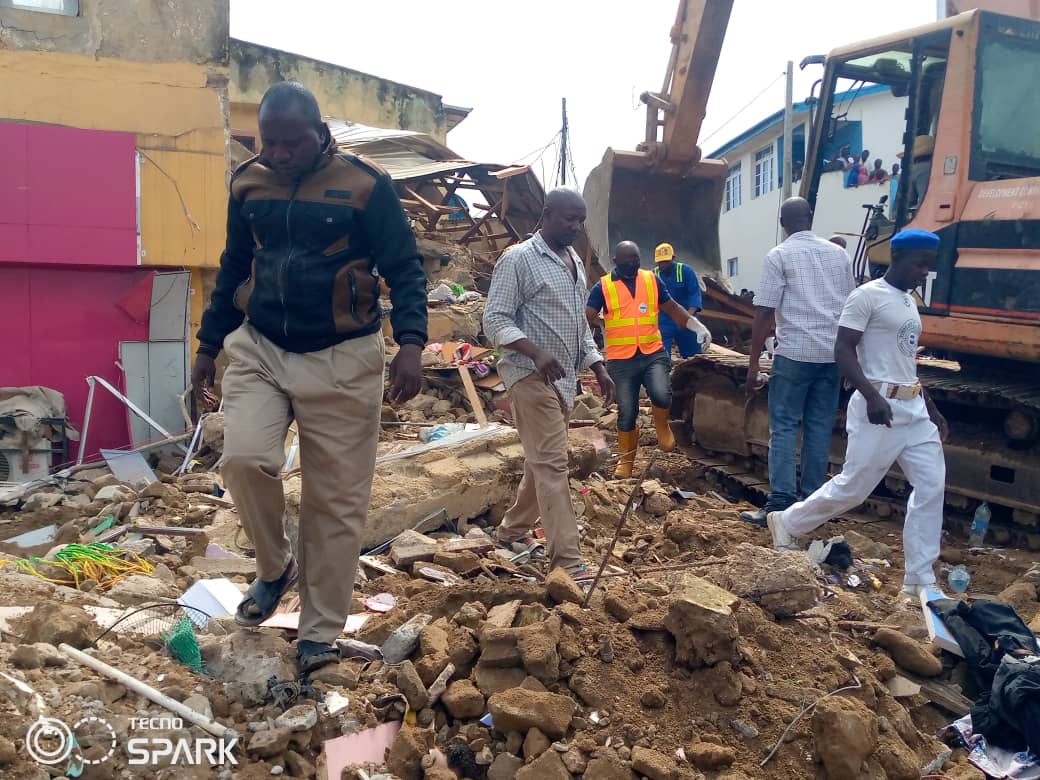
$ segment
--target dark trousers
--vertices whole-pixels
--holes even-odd
[[[640,388],[645,387],[652,404],[660,408],[671,408],[670,363],[667,353],[662,349],[649,355],[637,351],[633,357],[622,360],[612,360],[607,363],[608,372],[616,386],[616,397],[618,409],[618,431],[630,431],[635,428],[638,414]]]

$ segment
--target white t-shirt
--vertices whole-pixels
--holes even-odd
[[[858,358],[865,376],[873,382],[883,382],[901,385],[914,385],[917,381],[916,351],[922,327],[920,315],[911,295],[893,286],[883,279],[877,279],[859,287],[849,295],[839,319],[839,326],[864,333],[857,347]]]

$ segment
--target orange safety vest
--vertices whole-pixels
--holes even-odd
[[[605,339],[607,360],[623,360],[633,357],[637,350],[645,354],[651,354],[664,348],[658,322],[658,293],[657,280],[652,272],[640,269],[636,280],[634,297],[625,284],[617,282],[608,274],[600,278],[605,304]]]

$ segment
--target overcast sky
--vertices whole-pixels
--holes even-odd
[[[560,97],[567,97],[573,155],[580,183],[609,147],[631,149],[642,140],[645,114],[637,96],[644,90],[660,90],[670,50],[669,32],[678,3],[672,0],[623,3],[618,0],[523,0],[513,3],[466,0],[443,3],[414,0],[394,0],[377,3],[336,0],[231,0],[231,33],[235,37],[303,54],[436,92],[448,103],[474,108],[472,114],[448,138],[449,145],[463,158],[500,163],[532,160],[560,128]],[[785,63],[840,46],[933,21],[936,14],[936,0],[874,0],[864,4],[838,0],[736,0],[701,135],[705,155],[783,105]],[[794,100],[804,99],[823,69],[813,65],[796,74]],[[551,146],[533,168],[551,186],[557,150]]]

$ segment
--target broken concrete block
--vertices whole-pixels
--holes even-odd
[[[564,569],[556,568],[550,572],[545,581],[546,590],[550,597],[557,603],[568,602],[580,604],[584,602],[585,594]]]
[[[23,639],[27,644],[42,642],[56,646],[65,643],[80,650],[88,646],[101,631],[91,616],[81,607],[50,602],[38,603],[30,616],[24,632]]]
[[[295,679],[295,668],[288,662],[289,644],[283,638],[263,630],[259,631],[239,631],[220,641],[212,655],[204,648],[207,673],[224,683],[225,694],[232,700],[241,702],[245,706],[258,706],[267,700],[267,681],[272,675],[282,680]]]
[[[34,512],[55,506],[62,502],[63,496],[62,492],[37,492],[28,497],[24,502],[21,509],[25,512]]]
[[[816,753],[822,762],[830,780],[854,780],[863,776],[862,764],[877,748],[879,736],[878,718],[859,701],[840,696],[822,699],[815,709],[811,721],[811,726]]]
[[[129,606],[158,601],[169,601],[176,600],[180,593],[178,588],[154,576],[135,574],[120,580],[109,590],[108,596],[122,605]]]
[[[677,776],[677,769],[675,761],[672,757],[648,748],[637,746],[632,749],[632,766],[633,770],[653,780],[674,780]]]
[[[422,780],[423,773],[422,758],[427,755],[434,743],[434,732],[416,727],[404,726],[394,739],[388,754],[386,762],[387,767],[391,772],[402,780]]]
[[[400,534],[390,547],[390,557],[394,564],[401,568],[409,569],[417,562],[432,562],[439,546],[436,541],[409,528]]]
[[[442,696],[442,701],[446,710],[457,720],[479,718],[485,713],[485,701],[483,696],[469,679],[453,681]]]
[[[474,679],[478,687],[483,694],[488,696],[520,686],[528,675],[524,669],[514,667],[506,668],[492,667],[479,663],[474,668]]]
[[[734,563],[718,567],[705,574],[706,578],[723,588],[753,601],[776,617],[788,617],[812,608],[817,604],[819,591],[812,565],[805,554],[795,551],[780,551],[741,542],[734,548],[733,557]]]
[[[247,753],[256,758],[275,758],[287,750],[292,733],[289,729],[281,728],[260,730],[251,737],[246,749]]]
[[[318,717],[317,707],[312,704],[298,704],[287,710],[275,719],[275,727],[284,728],[295,733],[308,731],[317,725]]]
[[[236,576],[242,576],[249,580],[254,579],[256,574],[256,563],[253,559],[241,557],[206,557],[196,556],[191,558],[190,565],[202,574],[208,577],[219,577],[232,578]]]
[[[536,759],[519,770],[516,775],[516,780],[572,780],[572,776],[563,763],[558,752],[551,749],[546,749]],[[525,744],[525,756],[526,754],[526,742]]]
[[[550,693],[541,693],[529,691],[522,688],[514,688],[491,696],[488,704],[496,729],[504,733],[511,731],[525,732],[534,727],[538,727],[548,736],[553,739],[559,739],[565,735],[575,708],[575,702],[568,696]]]
[[[931,652],[927,646],[893,628],[882,627],[873,635],[873,641],[888,651],[897,665],[910,672],[926,677],[936,677],[942,672],[942,661]]]
[[[428,701],[428,692],[410,660],[406,660],[397,668],[397,687],[404,695],[411,709],[418,711],[425,707]]]
[[[740,658],[737,642],[739,632],[734,612],[740,600],[731,593],[700,577],[686,573],[674,592],[664,619],[664,626],[676,640],[676,661],[689,667],[710,666],[722,661],[738,662]]]
[[[710,771],[731,765],[736,759],[736,752],[730,747],[709,742],[697,742],[684,748],[687,759],[693,763],[698,769]]]
[[[618,761],[604,757],[595,757],[590,760],[581,780],[634,780],[635,776],[632,772]]]

